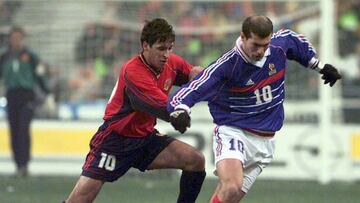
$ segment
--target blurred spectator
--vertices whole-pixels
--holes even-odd
[[[70,100],[73,101],[83,102],[95,100],[98,98],[98,94],[99,90],[98,89],[99,85],[99,81],[96,77],[94,70],[95,69],[89,68],[82,68],[78,70],[78,73],[75,78],[73,78],[70,82],[70,89],[76,93],[71,96]]]
[[[101,28],[95,24],[87,24],[85,28],[83,34],[80,39],[76,44],[76,61],[80,63],[86,63],[91,62],[99,55],[104,42],[103,32],[99,29]]]
[[[338,29],[339,43],[339,54],[344,57],[354,53],[356,49],[357,43],[359,43],[360,29],[360,1],[343,1],[339,1],[338,6],[338,25],[339,31]]]
[[[143,22],[149,18],[149,16],[144,15],[146,14],[150,14],[150,15],[155,17],[156,16],[161,16],[163,12],[164,9],[163,4],[162,2],[154,1],[148,1],[150,2],[143,3],[141,7],[140,5],[139,11],[137,17],[139,18],[137,19],[139,22]],[[152,18],[151,16],[150,18]]]
[[[344,101],[343,112],[344,123],[360,123],[360,106],[358,100],[360,97],[360,91],[359,93],[360,85],[360,1],[356,0],[343,1],[337,0],[338,16],[338,37],[339,55],[343,57],[343,63],[348,65],[345,70],[348,74],[345,74],[342,84],[342,97],[346,99]]]
[[[0,25],[10,25],[13,23],[13,19],[17,10],[21,7],[21,1],[13,0],[5,0],[7,1],[0,0]]]
[[[45,70],[36,54],[29,49],[25,44],[25,33],[23,29],[19,27],[15,27],[10,31],[9,38],[9,45],[7,51],[0,56],[0,75],[4,80],[6,91],[8,120],[10,128],[11,144],[13,156],[16,164],[17,171],[16,175],[20,177],[25,177],[28,173],[28,163],[30,159],[30,124],[33,117],[35,105],[35,93],[34,91],[37,85],[47,94],[50,92],[46,82]]]
[[[10,25],[13,23],[13,19],[16,13],[21,6],[21,2],[16,0],[6,1],[0,0],[0,25],[2,26],[6,25]],[[1,28],[5,28],[0,26],[0,52],[7,46],[6,39],[7,41],[7,33],[3,32],[3,31]]]
[[[36,103],[38,104],[35,112],[35,116],[36,118],[40,118],[53,119],[58,118],[58,108],[57,104],[59,103],[60,99],[60,93],[63,91],[67,91],[64,87],[64,81],[61,81],[60,77],[59,68],[51,66],[51,65],[47,63],[43,63],[42,65],[45,70],[45,76],[46,76],[48,80],[47,79],[48,86],[52,93],[49,95],[44,94],[44,93],[40,88],[36,88],[35,91],[36,98],[37,102]]]
[[[99,89],[106,90],[109,79],[112,80],[112,68],[116,62],[122,59],[132,57],[128,54],[138,50],[139,43],[136,43],[138,39],[139,31],[136,27],[146,19],[161,16],[166,18],[170,21],[175,22],[175,31],[178,35],[175,48],[178,53],[182,55],[193,64],[197,64],[203,66],[209,65],[220,54],[227,51],[228,47],[233,46],[233,41],[228,39],[235,39],[238,33],[234,31],[246,15],[250,13],[269,13],[277,23],[277,27],[286,28],[292,28],[296,30],[294,24],[301,20],[297,16],[301,18],[309,17],[301,14],[298,2],[255,2],[251,1],[233,2],[205,2],[201,1],[191,2],[145,2],[123,2],[106,2],[105,7],[106,11],[104,15],[105,22],[99,23],[91,23],[87,24],[80,39],[76,42],[76,59],[81,67],[90,67],[94,70],[94,74],[99,83]],[[314,7],[312,3],[304,3],[300,5],[306,9]],[[102,91],[96,94],[101,98],[105,98],[107,94]],[[298,77],[307,78],[307,75],[302,74]],[[281,18],[279,16],[289,15]],[[291,15],[297,12],[298,15]]]
[[[78,113],[78,109],[79,105],[89,102],[97,100],[99,97],[98,95],[100,91],[99,84],[100,84],[98,79],[96,78],[94,69],[92,67],[89,67],[85,68],[81,68],[76,71],[78,71],[70,81],[69,79],[68,89],[72,90],[71,91],[69,101],[69,103],[68,103],[71,108],[73,117],[72,118],[73,120],[77,120],[79,118]]]
[[[106,81],[112,72],[112,68],[114,64],[116,59],[120,58],[120,45],[119,41],[120,37],[120,28],[112,24],[106,23],[94,23],[86,25],[83,35],[77,43],[76,50],[76,59],[82,68],[86,67],[87,70],[80,70],[79,72],[81,76],[86,76],[81,79],[81,82],[72,80],[70,83],[80,89],[84,88],[85,82],[82,80],[91,79],[88,74],[93,74],[93,76],[96,80],[98,85],[106,84]],[[101,92],[97,92],[93,94],[96,94],[97,96],[104,97],[108,95]],[[81,100],[87,99],[89,95],[83,95]],[[79,97],[78,93],[76,92],[72,97]],[[80,99],[72,99],[72,102],[78,100]],[[98,91],[100,88],[97,88]]]

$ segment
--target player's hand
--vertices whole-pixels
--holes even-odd
[[[182,109],[178,109],[170,113],[170,121],[173,127],[182,134],[186,131],[188,127],[190,127],[191,118],[190,117],[186,110]]]
[[[189,74],[189,81],[193,79],[196,75],[202,71],[204,69],[200,66],[194,66],[191,70]]]
[[[323,69],[320,70],[320,74],[322,74],[322,77],[320,77],[324,80],[324,84],[330,83],[329,84],[331,88],[334,84],[335,84],[337,80],[341,79],[342,76],[340,74],[336,68],[330,64],[325,64]]]

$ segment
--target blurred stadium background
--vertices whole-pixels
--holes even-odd
[[[39,54],[46,67],[56,103],[55,107],[44,103],[44,95],[39,95],[36,119],[32,125],[32,160],[30,166],[30,177],[24,180],[11,178],[15,170],[10,153],[5,111],[4,85],[0,84],[0,203],[19,202],[60,202],[71,190],[80,172],[90,138],[100,124],[105,105],[115,83],[120,64],[139,51],[139,36],[144,20],[162,16],[175,25],[176,37],[175,52],[183,56],[193,64],[205,66],[226,50],[232,48],[240,30],[243,17],[256,13],[268,15],[274,21],[276,29],[289,28],[305,35],[317,49],[321,59],[338,67],[343,75],[343,80],[332,89],[322,86],[317,73],[305,70],[297,64],[290,63],[287,70],[286,119],[285,126],[277,135],[277,146],[274,162],[265,170],[244,202],[359,202],[360,156],[360,0],[252,0],[225,1],[209,0],[157,1],[119,0],[115,1],[89,0],[60,1],[52,0],[0,0],[0,51],[4,49],[11,25],[24,25],[28,34],[27,41],[30,47]],[[96,202],[174,202],[177,190],[178,172],[164,170],[159,172],[152,172],[146,175],[133,171],[125,178],[114,184],[108,184]],[[201,149],[207,158],[208,177],[198,202],[207,202],[216,183],[212,171],[211,135],[213,126],[206,104],[198,104],[193,111],[192,127],[187,135],[179,135],[167,124],[160,121],[157,128],[162,132],[173,135]]]

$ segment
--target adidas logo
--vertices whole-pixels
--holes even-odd
[[[248,86],[253,85],[255,83],[251,80],[253,79],[249,79],[245,85]]]

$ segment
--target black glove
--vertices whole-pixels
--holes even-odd
[[[191,119],[188,113],[183,109],[178,109],[171,113],[170,114],[170,121],[173,127],[182,134],[186,131],[189,126],[190,128],[190,123]]]
[[[330,83],[328,84],[332,87],[335,84],[337,80],[341,79],[342,76],[341,76],[336,68],[330,64],[325,64],[323,69],[320,70],[320,72],[322,75],[321,79],[322,78],[324,80],[324,84]]]

